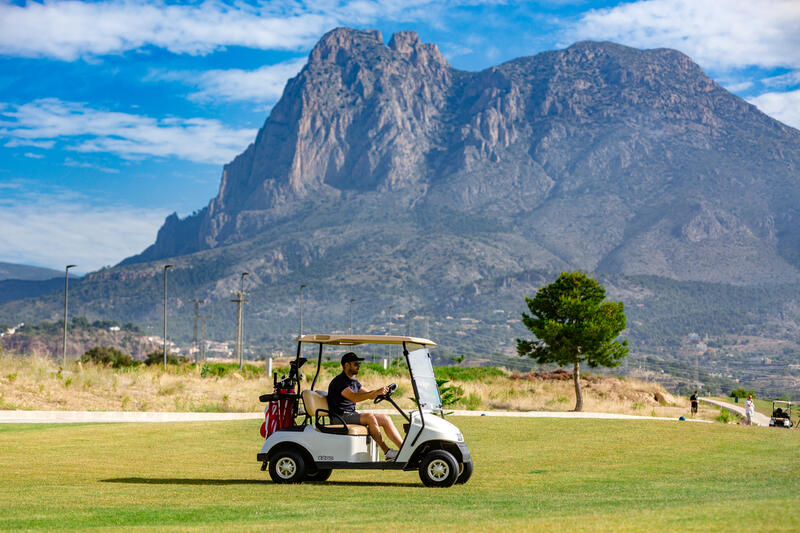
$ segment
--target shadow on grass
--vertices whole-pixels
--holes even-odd
[[[143,484],[170,485],[234,485],[265,484],[268,482],[262,479],[258,480],[250,479],[214,479],[192,478],[153,478],[132,477],[128,478],[120,478],[102,479],[101,482],[108,483]]]
[[[254,485],[273,484],[270,480],[238,479],[215,479],[193,478],[153,478],[130,477],[126,478],[119,478],[103,479],[99,482],[108,483],[139,484],[172,485]],[[390,486],[395,487],[420,487],[422,484],[411,483],[372,482],[356,481],[327,481],[325,482],[306,482],[304,483],[359,487],[357,486],[370,487]]]

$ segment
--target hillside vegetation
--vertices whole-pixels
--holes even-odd
[[[166,372],[160,364],[149,366],[139,365],[115,369],[108,366],[75,362],[62,369],[51,359],[42,357],[22,357],[5,354],[0,357],[0,409],[51,410],[209,411],[250,412],[264,410],[258,395],[272,391],[272,379],[265,376],[265,367],[248,364],[241,370],[232,362],[187,363],[168,365]],[[522,373],[494,367],[451,367],[435,367],[437,378],[449,380],[443,387],[451,387],[457,401],[447,408],[478,410],[532,410],[567,411],[574,405],[574,391],[570,376],[567,372]],[[587,374],[583,378],[585,410],[589,411],[675,417],[688,414],[687,399],[672,396],[657,383]],[[367,388],[393,383],[398,383],[397,400],[403,408],[412,409],[412,390],[407,371],[401,364],[384,369],[379,364],[365,363],[358,378]],[[339,362],[323,362],[316,388],[326,388],[328,383],[340,370]],[[317,368],[312,362],[302,367],[305,374],[303,388],[309,388]],[[287,360],[277,362],[275,370],[280,375],[288,370]],[[707,410],[705,418],[714,418],[717,411]],[[367,409],[374,407],[371,403],[361,405]],[[388,408],[386,403],[377,407]]]

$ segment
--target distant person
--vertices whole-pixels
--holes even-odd
[[[691,414],[695,416],[698,412],[698,391],[694,391],[690,398],[691,406]]]
[[[745,403],[746,426],[752,425],[752,420],[754,413],[754,403],[752,399],[752,395],[748,395],[748,397]]]
[[[359,372],[362,359],[352,352],[348,352],[342,356],[341,361],[343,371],[332,380],[329,385],[327,398],[330,411],[343,419],[346,424],[360,424],[368,427],[369,433],[385,454],[385,458],[390,461],[396,459],[399,450],[390,449],[381,436],[381,427],[385,431],[388,438],[400,448],[402,445],[402,439],[397,429],[387,414],[358,413],[355,409],[355,403],[370,399],[374,399],[378,396],[387,394],[389,389],[385,386],[374,390],[363,389],[361,385],[354,377]]]

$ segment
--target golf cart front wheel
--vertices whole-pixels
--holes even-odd
[[[294,451],[288,450],[279,452],[269,459],[269,471],[271,479],[276,483],[299,483],[304,480],[306,473],[305,463],[301,455]]]
[[[472,474],[473,470],[473,464],[472,460],[467,462],[461,463],[460,468],[460,472],[456,481],[456,484],[463,484],[467,482],[470,478]]]
[[[459,466],[454,456],[450,453],[444,450],[433,450],[424,456],[419,467],[419,476],[424,485],[431,487],[450,487],[455,483],[459,475]]]

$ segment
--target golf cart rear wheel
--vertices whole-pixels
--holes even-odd
[[[460,464],[460,472],[455,484],[463,484],[467,482],[470,478],[472,474],[473,470],[473,462],[471,461]]]
[[[269,471],[271,479],[276,483],[299,483],[304,480],[306,473],[305,463],[301,455],[295,451],[291,450],[285,450],[277,453],[269,459]]]
[[[459,475],[459,466],[454,456],[450,453],[444,450],[433,450],[424,456],[419,467],[419,476],[424,485],[431,487],[450,487],[455,483]]]
[[[313,482],[323,482],[329,479],[332,473],[332,469],[318,469],[312,473],[306,473],[305,480]]]

